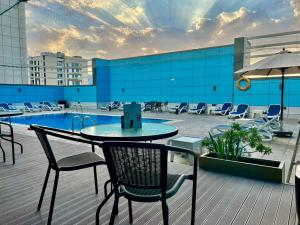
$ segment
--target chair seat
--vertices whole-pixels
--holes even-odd
[[[63,158],[57,161],[57,164],[59,168],[59,170],[64,171],[80,169],[87,168],[93,166],[104,164],[106,164],[105,163],[104,159],[95,153],[91,152],[86,152],[84,153],[78,154]]]
[[[149,202],[153,202],[157,201],[161,199],[161,189],[159,188],[152,188],[146,187],[144,188],[128,186],[122,185],[120,188],[120,192],[124,194],[124,196],[129,198],[135,201]],[[188,177],[187,175],[168,174],[168,178],[167,186],[166,197],[169,198],[176,194],[176,193],[184,182]]]

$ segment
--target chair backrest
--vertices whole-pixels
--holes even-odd
[[[197,108],[197,109],[201,109],[206,106],[206,103],[198,103]]]
[[[103,150],[112,182],[115,188],[119,185],[124,185],[142,188],[161,188],[162,193],[166,190],[167,178],[167,156],[168,152],[165,145],[147,143],[125,142],[105,142],[103,145]]]
[[[42,146],[47,158],[50,165],[53,169],[58,169],[57,163],[51,147],[49,141],[47,137],[47,132],[42,128],[36,125],[31,125],[30,128],[35,131],[36,134]]]
[[[248,105],[246,104],[239,104],[236,111],[238,113],[245,113],[247,111],[248,107]]]
[[[268,117],[270,115],[279,115],[281,111],[281,106],[277,104],[273,104],[275,105],[270,105],[268,109],[267,113]]]
[[[30,103],[24,103],[24,107],[25,106],[29,108],[33,108],[32,104]]]
[[[46,106],[52,107],[52,105],[48,102],[43,102],[44,105],[48,105]]]
[[[222,110],[227,110],[231,108],[232,108],[232,103],[228,102],[226,103],[224,103],[222,107]]]
[[[6,110],[9,110],[9,108],[8,104],[4,103],[1,103],[0,106],[1,107]]]
[[[184,102],[180,104],[179,108],[187,107],[188,103]]]
[[[9,109],[16,110],[16,108],[12,103],[8,103]]]

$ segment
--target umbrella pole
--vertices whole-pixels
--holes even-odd
[[[284,71],[286,70],[282,69],[281,70],[282,74],[281,81],[281,111],[280,118],[281,128],[282,130],[283,118],[284,102]]]
[[[281,106],[280,123],[280,130],[278,131],[274,131],[273,134],[277,136],[284,137],[291,137],[293,135],[293,131],[283,130],[283,117],[284,101],[284,83],[285,79],[284,81],[285,70],[288,68],[281,68],[282,76],[282,80],[281,97]]]

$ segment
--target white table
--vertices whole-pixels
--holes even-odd
[[[250,111],[251,117],[251,118],[262,117],[263,115],[263,110],[252,110]]]
[[[216,109],[217,108],[219,107],[216,106],[208,106],[207,109],[207,115],[210,115],[212,111]]]
[[[201,138],[191,137],[184,136],[180,137],[168,140],[168,142],[167,144],[175,147],[179,147],[189,149],[196,153],[201,154],[202,154],[202,150],[201,146],[202,140]],[[171,152],[171,156],[170,161],[173,162],[174,160],[174,152]],[[189,160],[192,161],[193,157],[192,158],[189,154]]]

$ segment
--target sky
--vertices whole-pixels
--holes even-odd
[[[69,55],[79,55],[85,58],[98,58],[111,59],[153,54],[228,44],[232,44],[235,37],[260,35],[279,32],[300,30],[300,0],[164,0],[30,0],[26,5],[26,16],[28,52],[30,56],[38,55],[41,51],[49,51],[54,52],[61,51]]]

